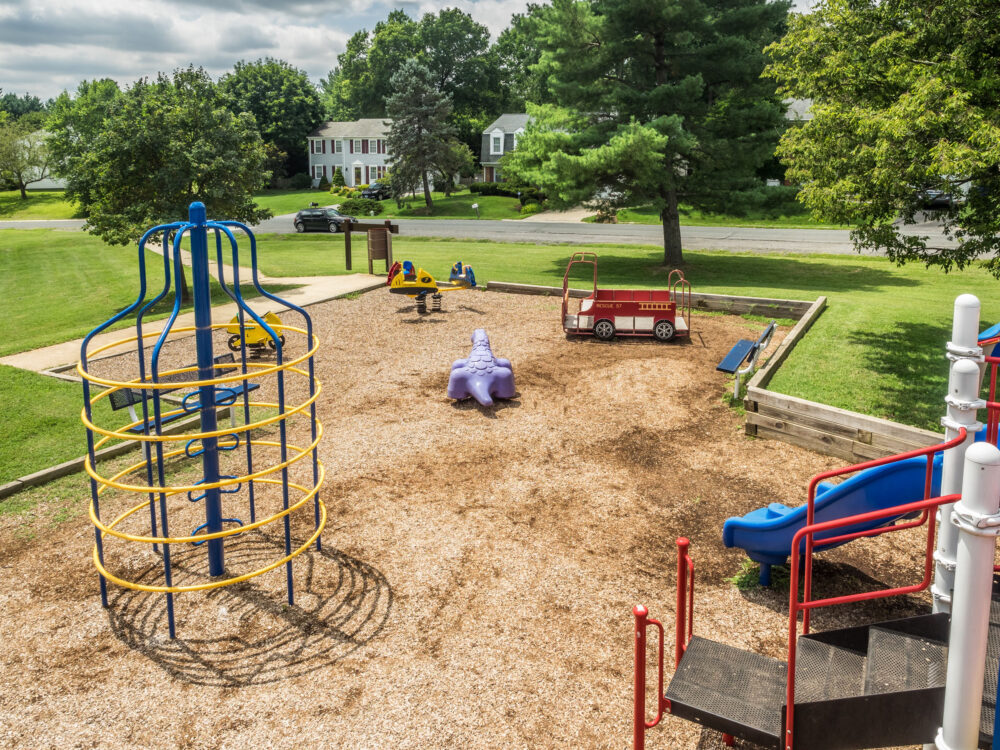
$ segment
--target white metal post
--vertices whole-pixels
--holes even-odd
[[[956,494],[962,492],[963,461],[966,450],[974,441],[974,435],[983,425],[977,421],[977,410],[985,405],[979,399],[982,353],[978,345],[978,334],[980,315],[980,302],[974,295],[964,294],[955,299],[952,338],[947,344],[948,358],[952,360],[949,378],[949,391],[946,397],[947,413],[941,421],[945,429],[945,441],[958,437],[960,427],[964,427],[969,432],[966,442],[944,453],[941,480],[941,495]],[[931,588],[934,612],[949,612],[954,580],[958,531],[950,522],[953,505],[941,506],[937,516],[938,524],[934,582]]]
[[[974,750],[978,747],[981,706],[988,634],[996,538],[1000,525],[1000,449],[987,443],[976,443],[968,448],[964,463],[962,498],[953,506],[951,522],[957,526],[959,536],[950,629],[946,688],[942,726],[934,742],[938,750]]]

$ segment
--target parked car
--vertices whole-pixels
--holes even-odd
[[[374,182],[362,191],[361,196],[364,198],[379,200],[383,200],[392,197],[388,186],[378,182]]]
[[[312,208],[300,210],[294,218],[294,225],[297,232],[314,231],[327,231],[333,233],[341,231],[341,224],[347,220],[354,222],[358,221],[353,217],[345,215],[333,208]]]

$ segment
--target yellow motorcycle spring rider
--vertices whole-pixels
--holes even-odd
[[[416,268],[411,261],[396,262],[389,269],[387,284],[391,293],[405,295],[415,299],[417,312],[422,314],[427,312],[427,296],[431,295],[432,311],[441,311],[441,307],[443,292],[472,288],[477,285],[472,267],[459,261],[452,266],[448,282],[438,282],[422,268]]]

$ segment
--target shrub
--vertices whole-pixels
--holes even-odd
[[[356,186],[355,187],[356,190],[364,190],[368,188],[369,184],[365,183],[367,184],[360,184]]]
[[[338,168],[335,168],[333,176],[331,180],[331,185],[337,188],[344,187],[346,184],[345,178],[342,169]]]
[[[330,188],[330,182],[325,175],[319,181],[318,189],[325,191]]]
[[[521,207],[520,211],[520,215],[527,216],[541,212],[543,210],[541,206],[537,203],[526,203]]]
[[[522,206],[527,203],[541,203],[547,197],[536,188],[523,186],[517,186],[499,182],[484,182],[482,183],[473,183],[470,187],[470,192],[485,195],[495,195],[519,198]]]
[[[383,213],[383,207],[380,202],[373,199],[359,198],[350,198],[341,202],[339,209],[342,213],[358,217],[362,217],[369,216],[372,212],[376,215]]]
[[[294,175],[289,179],[289,186],[293,189],[299,189],[299,190],[308,188],[312,186],[312,177],[307,173],[302,172]]]

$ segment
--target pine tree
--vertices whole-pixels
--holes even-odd
[[[451,100],[435,87],[430,69],[414,59],[409,59],[392,78],[393,93],[386,99],[387,114],[391,121],[387,142],[392,172],[404,184],[422,183],[428,212],[433,208],[428,175],[439,161],[454,131],[447,121],[452,111]]]
[[[662,220],[665,264],[678,265],[682,262],[679,203],[705,210],[738,213],[764,198],[763,183],[755,171],[774,154],[774,147],[784,128],[784,108],[771,81],[759,78],[764,66],[763,48],[779,37],[790,5],[784,0],[558,0],[536,15],[533,25],[541,55],[537,68],[560,107],[528,107],[535,118],[504,165],[509,179],[540,186],[555,206],[567,206],[598,196],[610,208],[653,204]]]

